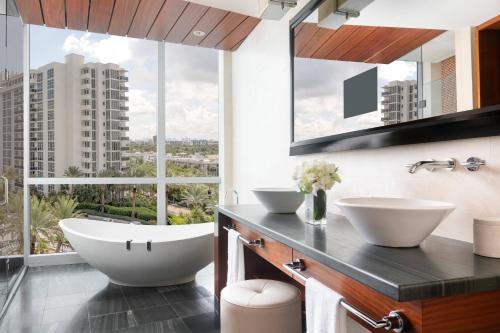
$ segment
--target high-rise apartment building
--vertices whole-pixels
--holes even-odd
[[[418,101],[417,80],[406,80],[404,81],[392,81],[383,87],[382,96],[383,97],[382,104],[382,120],[385,125],[395,124],[418,119]]]
[[[12,74],[7,78],[1,77],[0,82],[0,126],[1,130],[0,143],[1,150],[0,159],[0,169],[2,173],[13,177],[12,172],[16,172],[16,186],[21,187],[22,183],[21,184],[23,165],[23,78],[22,74]]]
[[[128,92],[126,71],[115,64],[84,63],[84,56],[70,54],[65,56],[65,63],[52,62],[30,72],[30,173],[32,177],[61,177],[70,166],[78,167],[86,177],[96,176],[99,171],[109,169],[123,172],[126,168],[126,158],[121,154],[128,147],[128,105]],[[4,82],[0,90],[2,110],[2,140],[3,154],[0,161],[1,168],[12,167],[22,171],[22,75],[17,75]]]

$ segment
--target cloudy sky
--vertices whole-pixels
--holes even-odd
[[[76,53],[86,56],[86,62],[115,63],[128,70],[129,84],[130,130],[128,134],[132,140],[151,139],[156,132],[157,88],[157,43],[152,41],[67,30],[31,26],[30,67],[37,68],[53,61],[64,62],[64,56],[69,53]],[[217,139],[218,135],[218,54],[216,50],[170,44],[166,44],[166,138],[184,138]],[[41,49],[45,52],[35,52]]]
[[[387,65],[379,65],[351,62],[314,59],[295,58],[294,76],[295,114],[295,141],[308,139],[343,133],[351,131],[365,129],[383,125],[381,121],[381,98],[382,87],[390,81],[397,80],[416,80],[416,62],[396,61]],[[358,116],[344,119],[343,90],[343,81],[364,72],[378,66],[378,93],[379,99],[378,110]],[[364,98],[360,93],[359,98]]]

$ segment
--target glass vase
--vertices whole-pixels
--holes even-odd
[[[327,196],[325,190],[319,189],[316,194],[310,193],[305,194],[306,218],[306,222],[310,224],[317,225],[322,225],[326,224],[327,220],[326,216],[327,210]]]

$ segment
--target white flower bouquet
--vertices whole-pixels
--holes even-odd
[[[309,193],[316,195],[318,190],[329,190],[333,187],[335,183],[340,183],[341,179],[338,173],[338,168],[335,164],[320,160],[316,160],[312,162],[305,162],[300,166],[297,167],[293,177],[297,184],[301,192],[308,194]]]
[[[327,202],[326,190],[330,190],[334,185],[336,183],[340,183],[341,179],[338,173],[338,168],[335,164],[320,160],[316,160],[311,163],[306,162],[297,168],[293,176],[301,192],[305,193],[306,199],[306,222],[315,225],[327,224],[326,211],[327,213]]]

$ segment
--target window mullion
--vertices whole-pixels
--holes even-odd
[[[158,181],[157,190],[157,224],[167,224],[166,186],[165,140],[165,69],[165,47],[164,42],[158,42],[158,67],[157,114],[157,177]]]

